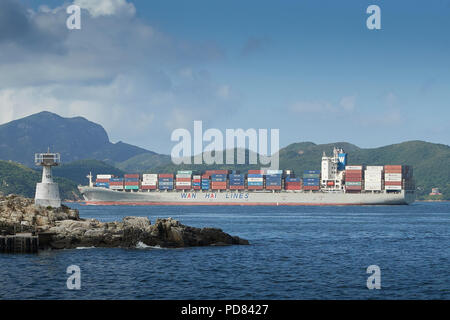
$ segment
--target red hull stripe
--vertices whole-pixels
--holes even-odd
[[[351,203],[293,203],[261,202],[243,202],[239,203],[225,202],[125,202],[119,201],[115,202],[113,201],[109,202],[105,201],[87,201],[83,203],[86,205],[139,205],[148,206],[152,205],[165,206],[163,205],[180,206],[186,205],[195,206],[199,206],[203,205],[210,206],[263,206],[261,205],[268,206],[340,206],[361,205],[365,204]]]

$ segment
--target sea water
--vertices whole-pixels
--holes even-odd
[[[184,224],[199,227],[217,227],[226,232],[250,240],[250,246],[204,247],[173,249],[149,247],[142,243],[133,249],[113,248],[82,248],[67,250],[44,251],[36,255],[0,255],[0,299],[450,299],[450,203],[431,203],[419,202],[408,206],[295,207],[203,206],[84,206],[73,204],[69,206],[79,209],[81,217],[107,221],[120,220],[126,216],[148,216],[153,223],[158,218],[172,217]],[[70,265],[79,265],[81,289],[69,290],[66,283],[71,274],[66,272]],[[365,272],[371,264],[380,268],[380,289],[368,290],[367,279],[372,275]]]

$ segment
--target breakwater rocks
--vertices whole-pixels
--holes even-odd
[[[35,206],[33,200],[14,195],[2,196],[0,193],[0,232],[4,235],[10,235],[19,232],[28,232],[39,236],[39,248],[66,249],[80,247],[134,247],[140,243],[150,246],[158,246],[171,248],[218,245],[248,245],[248,241],[228,234],[217,228],[198,228],[186,226],[171,218],[163,219],[157,219],[153,225],[147,217],[125,217],[121,222],[103,222],[93,219],[80,219],[78,211],[64,206],[58,209]]]

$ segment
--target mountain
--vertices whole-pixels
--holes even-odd
[[[42,173],[20,164],[8,161],[4,161],[0,160],[0,191],[6,194],[14,193],[15,194],[19,194],[34,199],[36,183],[41,181],[42,177]],[[80,195],[77,189],[77,185],[76,183],[65,178],[57,178],[53,179],[59,184],[59,187],[61,198],[67,200],[74,200],[79,199]]]
[[[56,114],[44,111],[36,114],[0,125],[0,159],[18,162],[32,167],[35,153],[47,151],[48,146],[53,151],[61,153],[62,162],[68,162],[86,159],[94,159],[104,161],[112,164],[119,163],[140,154],[145,154],[158,158],[157,153],[122,142],[111,143],[105,130],[102,126],[82,117],[64,118]]]

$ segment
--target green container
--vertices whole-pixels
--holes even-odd
[[[354,182],[348,181],[344,183],[348,186],[361,186],[361,182]]]
[[[192,175],[192,171],[186,170],[180,170],[182,171],[177,171],[177,174],[181,174]]]
[[[306,179],[311,178],[320,179],[320,174],[303,174],[303,178]]]
[[[137,186],[125,186],[125,190],[138,190],[139,188],[139,186],[135,185]]]

